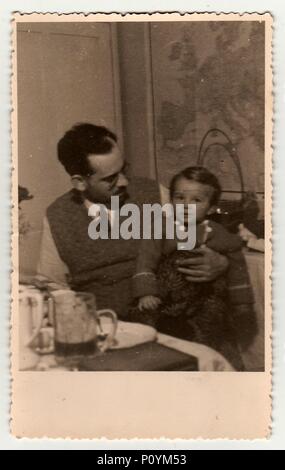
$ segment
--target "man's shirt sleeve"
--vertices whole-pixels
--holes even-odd
[[[53,238],[51,232],[49,224],[47,217],[45,217],[43,221],[43,228],[39,260],[37,268],[37,276],[39,279],[48,280],[62,287],[68,287],[67,276],[69,271],[66,265],[62,260],[59,255]]]

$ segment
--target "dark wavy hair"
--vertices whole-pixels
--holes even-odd
[[[219,182],[216,176],[204,167],[198,166],[192,166],[186,168],[177,174],[173,177],[170,183],[170,196],[172,200],[174,194],[176,185],[179,179],[184,178],[190,181],[195,181],[209,186],[213,188],[214,190],[210,203],[213,205],[217,204],[222,190]]]
[[[115,134],[103,126],[99,126],[88,123],[80,123],[75,125],[68,131],[64,135],[59,141],[57,146],[58,158],[65,169],[71,176],[77,174],[84,176],[89,174],[90,170],[89,163],[87,157],[92,154],[108,154],[112,149],[117,141],[117,138]]]

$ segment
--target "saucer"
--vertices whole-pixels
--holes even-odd
[[[141,344],[148,342],[155,341],[157,337],[157,331],[153,327],[146,325],[138,323],[126,322],[122,321],[118,321],[117,330],[114,343],[110,347],[110,349],[118,349],[129,348]],[[101,324],[104,331],[108,331],[108,319],[102,318],[101,320]]]

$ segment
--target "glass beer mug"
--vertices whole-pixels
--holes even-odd
[[[95,297],[92,293],[79,292],[75,292],[71,290],[59,290],[51,292],[49,303],[52,312],[54,327],[54,342],[56,359],[73,358],[92,355],[98,350],[105,351],[113,344],[117,328],[117,317],[114,311],[109,309],[97,310]],[[107,334],[102,331],[100,319],[104,316],[111,319],[111,329]]]

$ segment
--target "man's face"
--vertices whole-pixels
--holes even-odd
[[[122,204],[128,196],[127,192],[128,180],[124,173],[125,166],[125,162],[116,143],[110,153],[102,155],[89,155],[88,158],[90,170],[90,176],[85,177],[86,188],[85,195],[90,201],[102,203],[108,205],[111,201],[111,196],[119,196]]]

